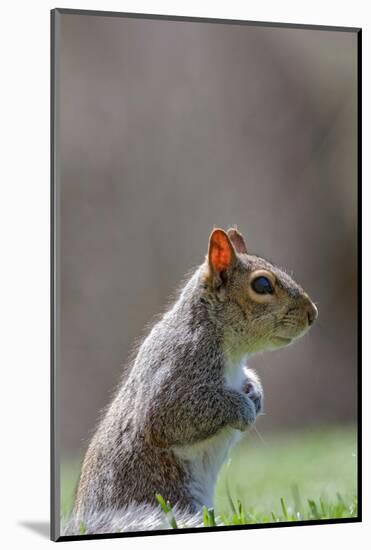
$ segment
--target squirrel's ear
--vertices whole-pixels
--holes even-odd
[[[208,259],[209,266],[211,273],[218,275],[227,270],[234,262],[236,258],[235,251],[227,233],[221,229],[214,229],[210,236],[209,242]]]
[[[242,253],[247,254],[247,247],[244,238],[240,232],[235,228],[231,228],[229,229],[228,229],[227,233],[235,249],[238,253]]]

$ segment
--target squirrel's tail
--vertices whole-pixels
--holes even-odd
[[[62,521],[61,536],[72,536],[90,534],[110,534],[124,532],[158,530],[171,529],[173,528],[200,527],[204,526],[201,512],[193,514],[176,506],[167,515],[158,507],[147,504],[138,505],[132,504],[124,508],[120,509],[96,510],[92,510],[81,515],[72,514],[70,517]]]

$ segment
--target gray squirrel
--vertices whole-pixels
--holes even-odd
[[[79,535],[81,524],[85,534],[109,533],[169,528],[168,520],[159,507],[155,495],[160,494],[173,508],[178,524],[190,527],[201,525],[202,506],[211,507],[218,473],[230,450],[246,429],[254,423],[262,408],[263,392],[258,376],[245,366],[247,358],[255,353],[287,346],[305,333],[317,318],[317,309],[307,294],[289,275],[262,258],[248,253],[244,238],[234,227],[226,232],[215,228],[210,235],[207,258],[190,278],[171,307],[154,326],[140,346],[129,374],[120,385],[112,402],[106,411],[87,450],[80,475],[73,512],[61,530],[64,535]]]

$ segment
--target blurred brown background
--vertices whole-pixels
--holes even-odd
[[[356,143],[356,33],[190,22],[177,22],[74,15],[61,15],[58,148],[61,191],[61,332],[59,364],[59,432],[62,457],[84,451],[102,408],[107,404],[132,348],[155,314],[160,313],[186,273],[203,261],[211,228],[238,225],[253,251],[290,270],[319,306],[319,319],[310,334],[291,348],[258,356],[250,363],[261,374],[266,394],[266,415],[258,421],[259,432],[354,422],[356,410]]]

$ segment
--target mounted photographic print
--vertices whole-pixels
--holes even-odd
[[[55,9],[52,13],[52,520],[52,540],[65,540],[360,521],[360,290],[360,87],[361,29]]]

